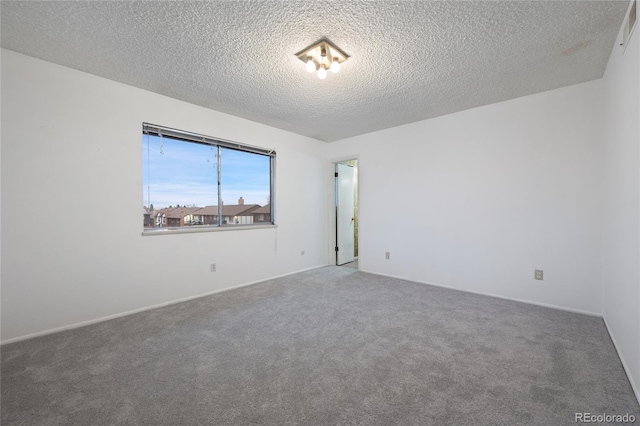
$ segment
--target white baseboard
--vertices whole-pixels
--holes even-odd
[[[640,405],[640,390],[635,382],[626,362],[619,349],[618,345],[605,317],[603,315],[603,318],[606,328],[613,343],[619,358],[621,361],[622,365],[630,383],[636,398]]]
[[[313,267],[254,281],[212,291],[205,293],[169,301],[115,314],[55,328],[12,338],[1,341],[0,345],[3,345],[42,336],[56,333],[118,318],[158,308],[184,302],[195,299],[243,287],[254,285],[263,282],[319,268],[325,267],[327,265],[319,265]]]
[[[364,270],[359,271],[377,275],[422,284],[453,290],[490,297],[523,303],[533,305],[569,312],[598,317],[602,317],[602,314],[594,312],[587,311],[566,307],[538,302],[510,297],[489,293],[457,288],[452,286],[416,280],[404,277],[368,271]]]

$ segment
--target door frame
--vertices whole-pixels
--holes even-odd
[[[353,160],[357,160],[356,179],[355,191],[358,195],[358,206],[361,206],[360,189],[361,163],[358,155],[349,155],[347,156],[334,158],[330,160],[328,165],[327,182],[328,196],[327,200],[328,212],[328,229],[329,233],[327,243],[328,241],[327,253],[328,251],[328,265],[336,266],[337,260],[335,249],[337,242],[336,211],[336,193],[335,176],[336,164]],[[358,222],[358,241],[360,240],[361,230],[359,219]],[[360,215],[360,208],[358,208],[358,219]],[[356,259],[361,259],[360,252]],[[360,270],[360,262],[358,262],[358,270]]]

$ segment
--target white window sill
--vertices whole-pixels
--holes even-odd
[[[159,235],[178,234],[198,233],[207,232],[212,232],[235,231],[240,230],[261,229],[276,228],[279,226],[274,224],[258,225],[252,224],[254,225],[229,225],[193,228],[191,227],[165,228],[152,229],[143,231],[141,236],[152,236]]]

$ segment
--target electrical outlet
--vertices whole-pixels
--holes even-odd
[[[543,270],[535,270],[535,279],[538,280],[543,280]]]
[[[390,252],[385,252],[385,259],[389,260],[390,258]]]
[[[216,265],[217,264],[214,263],[210,264],[210,272],[216,272]]]

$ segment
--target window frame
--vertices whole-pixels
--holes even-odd
[[[142,124],[143,148],[145,136],[153,136],[166,137],[187,143],[192,143],[213,146],[217,148],[217,216],[217,223],[208,225],[202,225],[195,227],[164,227],[148,229],[143,227],[142,235],[159,235],[177,233],[205,232],[249,229],[277,227],[275,217],[275,184],[276,154],[275,149],[267,149],[214,137],[143,122]],[[269,191],[270,221],[266,222],[247,224],[224,224],[224,218],[221,210],[222,202],[222,157],[221,152],[223,148],[255,154],[269,156],[270,180]],[[151,222],[156,223],[155,217]],[[143,174],[145,169],[143,164]]]

